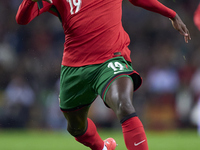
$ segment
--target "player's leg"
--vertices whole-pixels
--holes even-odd
[[[82,109],[71,111],[67,111],[63,112],[64,115],[67,120],[67,129],[70,134],[75,137],[81,135],[86,131],[87,125],[87,118],[89,107],[88,105],[87,107],[83,107]]]
[[[77,141],[89,147],[93,150],[102,150],[104,146],[104,142],[100,137],[97,132],[96,127],[92,121],[88,117],[87,119],[89,108],[90,106],[97,96],[97,95],[88,83],[88,81],[85,77],[87,69],[84,69],[88,67],[74,67],[62,66],[61,70],[60,85],[60,107],[64,114],[68,122],[68,125],[67,129],[72,136],[74,136]]]
[[[131,114],[135,113],[135,110],[132,103],[133,89],[133,84],[131,79],[127,77],[123,77],[116,79],[111,85],[108,90],[105,101],[108,106],[115,112],[119,120],[121,120],[128,115]]]
[[[132,80],[128,77],[121,77],[112,82],[107,92],[105,101],[108,106],[115,112],[122,125],[122,127],[125,143],[128,150],[148,150],[148,147],[147,140],[143,126],[141,122],[137,116],[135,112],[135,110],[132,103],[132,97],[134,89]]]
[[[68,121],[68,125],[67,129],[70,134],[75,137],[76,140],[81,143],[88,147],[89,147],[93,150],[103,150],[104,146],[104,142],[101,138],[98,133],[95,125],[91,119],[87,118],[89,107],[90,106],[87,106],[75,111],[69,111],[63,112],[65,117],[67,120]]]

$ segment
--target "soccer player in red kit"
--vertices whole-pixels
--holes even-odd
[[[87,117],[88,111],[92,103],[99,94],[104,101],[105,105],[113,110],[121,123],[125,144],[128,150],[148,150],[147,140],[143,126],[136,114],[132,101],[133,91],[138,89],[142,81],[138,73],[134,71],[131,65],[130,51],[128,48],[130,41],[128,34],[123,29],[121,20],[122,14],[122,0],[45,0],[41,1],[37,0],[23,0],[18,10],[16,17],[17,23],[24,25],[28,23],[37,16],[47,11],[60,18],[64,30],[65,36],[64,50],[62,62],[60,80],[60,107],[64,114],[68,122],[67,130],[77,141],[94,150],[114,150],[116,146],[115,139],[109,138],[103,141],[97,132],[96,127],[92,120]],[[176,12],[165,6],[156,0],[129,0],[134,5],[158,13],[168,18],[172,21],[173,27],[183,35],[186,43],[191,39],[188,30]]]

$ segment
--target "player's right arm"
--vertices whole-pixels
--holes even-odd
[[[27,24],[31,21],[37,16],[38,16],[42,13],[46,11],[48,11],[52,4],[52,0],[43,0],[49,3],[49,7],[46,7],[41,10],[38,8],[38,4],[36,3],[40,0],[23,0],[19,7],[16,15],[16,19],[17,23],[23,25]]]

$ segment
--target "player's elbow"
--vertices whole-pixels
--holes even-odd
[[[20,13],[17,13],[15,19],[17,23],[21,25],[25,25],[29,23],[30,22],[29,19],[25,18],[27,17],[23,15],[20,15]]]
[[[25,25],[29,23],[21,22],[20,20],[16,20],[17,24],[21,25]]]
[[[25,25],[29,23],[28,22],[21,19],[16,16],[16,20],[17,24],[21,25]]]

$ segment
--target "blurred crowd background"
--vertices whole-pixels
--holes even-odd
[[[196,128],[200,116],[198,115],[200,96],[200,32],[194,24],[193,20],[193,16],[199,2],[196,0],[159,0],[164,4],[177,12],[190,31],[192,39],[187,45],[184,41],[183,36],[174,30],[169,19],[162,16],[131,5],[127,0],[123,0],[123,26],[130,36],[131,42],[130,46],[133,68],[143,77],[143,83],[140,89],[134,93],[133,102],[136,108],[138,115],[144,124],[145,128],[152,130],[160,130],[186,128]],[[59,108],[58,100],[60,65],[62,57],[64,38],[63,30],[58,18],[48,13],[43,14],[26,26],[18,25],[15,20],[15,17],[18,7],[23,0],[0,0],[0,129],[9,128],[41,128],[53,130],[66,129],[66,122]],[[112,111],[105,107],[101,99],[99,97],[91,107],[89,115],[99,127],[119,127],[119,123]]]

